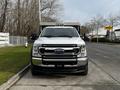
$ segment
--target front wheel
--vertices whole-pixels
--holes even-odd
[[[84,71],[82,72],[76,73],[77,75],[81,75],[86,76],[88,73],[88,63],[85,67]]]
[[[88,73],[88,65],[85,66],[85,71],[80,73],[82,74],[80,75],[87,75]]]
[[[34,70],[34,69],[31,65],[31,74],[34,76],[38,75],[38,72]]]

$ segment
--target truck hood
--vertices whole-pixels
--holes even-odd
[[[85,42],[79,37],[75,37],[71,38],[67,37],[69,38],[65,37],[55,37],[51,38],[41,37],[37,39],[34,43],[34,45],[48,44],[74,44],[81,45],[85,45]]]

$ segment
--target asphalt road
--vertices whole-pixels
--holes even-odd
[[[87,76],[66,75],[62,75],[58,74],[54,75],[45,75],[33,76],[31,75],[30,71],[23,76],[12,88],[9,89],[12,90],[120,90],[120,45],[113,45],[103,44],[87,43],[88,55],[90,60],[89,61],[89,72]]]

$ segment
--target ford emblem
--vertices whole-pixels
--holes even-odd
[[[64,49],[55,49],[55,54],[63,54],[64,53]]]

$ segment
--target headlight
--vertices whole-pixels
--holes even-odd
[[[40,56],[39,53],[39,47],[42,47],[39,45],[35,45],[33,46],[32,55],[35,56]]]
[[[39,54],[44,54],[45,50],[45,48],[39,47],[39,52],[38,50]]]
[[[75,54],[79,54],[80,52],[80,47],[77,47],[73,49],[73,50]]]
[[[83,57],[87,56],[86,48],[85,45],[82,45],[81,48],[81,57]]]
[[[33,51],[37,53],[38,51],[38,46],[33,46]]]

